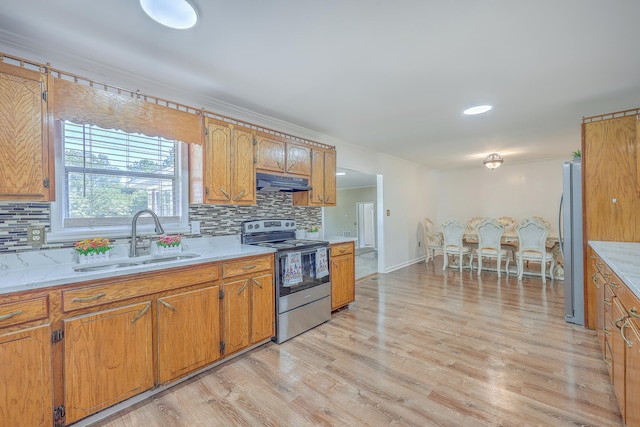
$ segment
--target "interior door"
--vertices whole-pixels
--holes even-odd
[[[357,202],[358,232],[358,247],[375,247],[375,239],[374,228],[375,224],[374,219],[374,202]]]

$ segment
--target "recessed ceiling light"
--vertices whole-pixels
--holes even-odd
[[[487,112],[493,108],[491,105],[478,105],[480,106],[475,106],[467,109],[462,112],[466,115],[474,115],[481,114]]]
[[[185,0],[140,0],[140,4],[145,13],[157,22],[165,26],[176,29],[187,29],[193,27],[196,23],[198,19],[196,12],[193,6]]]
[[[347,174],[344,172],[336,172],[336,176],[343,176]]]

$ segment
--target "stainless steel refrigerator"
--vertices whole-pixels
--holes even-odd
[[[565,290],[564,294],[565,310],[565,321],[584,326],[584,276],[583,253],[582,202],[581,162],[564,162],[563,167],[563,191],[560,204],[559,215],[559,231],[560,243],[564,261],[564,280]]]

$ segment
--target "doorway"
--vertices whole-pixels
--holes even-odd
[[[374,201],[368,201],[366,202],[357,202],[356,206],[357,210],[357,226],[358,248],[375,248],[375,222]]]

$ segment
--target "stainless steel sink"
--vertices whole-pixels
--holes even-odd
[[[105,264],[87,265],[73,266],[74,271],[79,272],[86,272],[99,271],[112,270],[120,268],[133,266],[140,265],[140,262],[120,261],[121,262],[116,262]]]
[[[195,258],[200,256],[200,254],[186,253],[182,253],[182,254],[159,256],[148,259],[141,262],[141,264],[152,264],[166,262],[179,260],[190,259]]]

